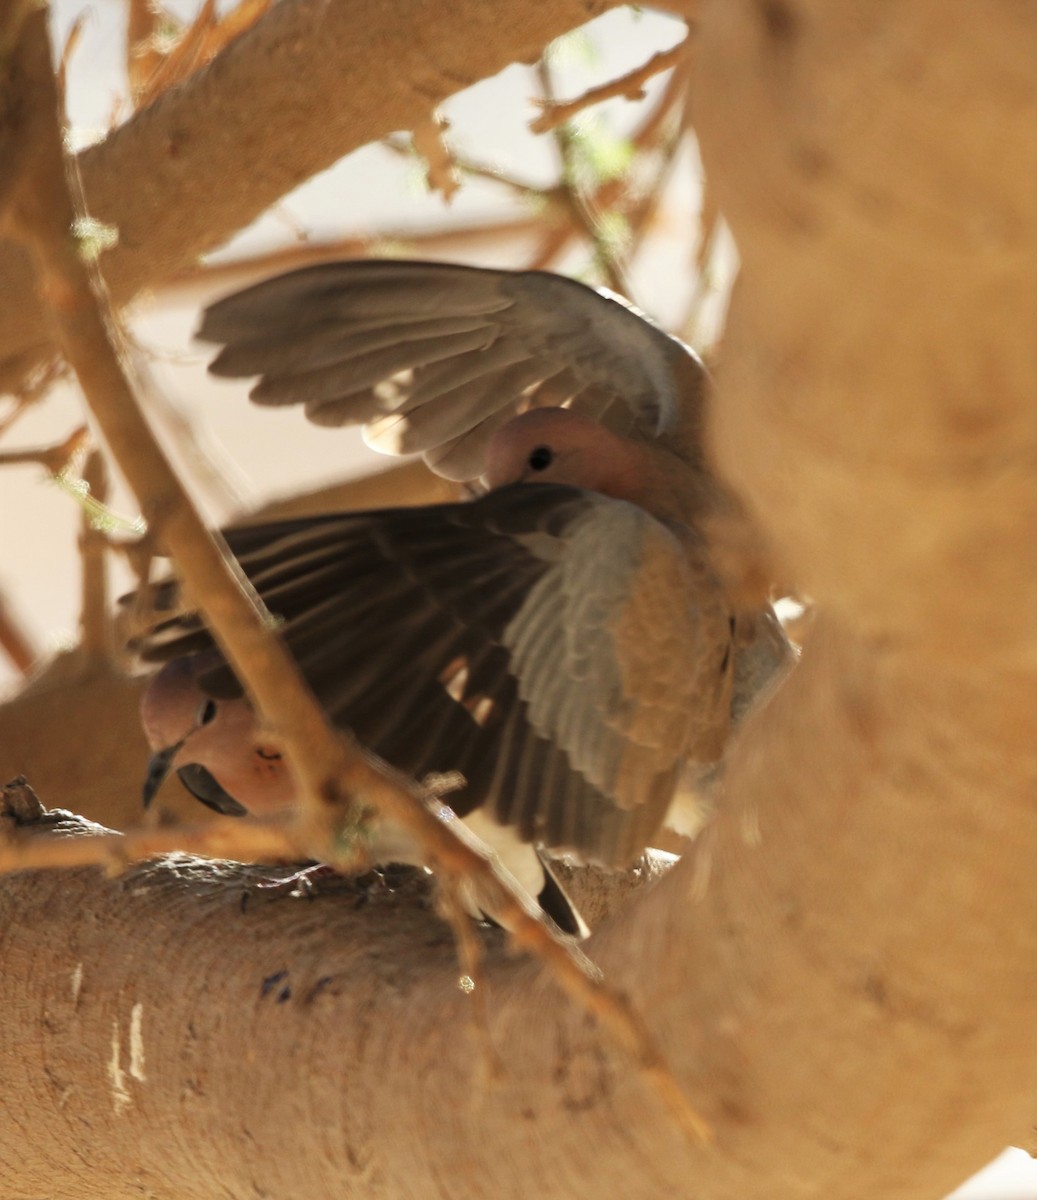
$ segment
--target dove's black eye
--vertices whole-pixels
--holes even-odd
[[[545,445],[541,445],[534,448],[530,453],[527,460],[528,466],[535,471],[542,471],[548,468],[554,460],[554,454],[550,447]]]
[[[200,727],[209,723],[215,718],[217,711],[217,706],[215,701],[211,699],[207,699],[199,705],[196,714],[196,726]]]

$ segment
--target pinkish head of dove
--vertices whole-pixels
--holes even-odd
[[[218,700],[199,689],[197,675],[214,661],[212,654],[176,658],[164,666],[141,698],[141,721],[150,745],[155,750],[145,786],[145,803],[149,804],[154,792],[171,769],[175,769],[182,783],[202,803],[224,815],[239,816],[249,812],[262,816],[279,811],[293,804],[295,787],[282,755],[273,743],[259,738],[255,714],[247,700],[241,697]],[[247,798],[247,808],[238,800],[238,796]]]
[[[277,277],[217,303],[206,313],[200,336],[224,344],[211,369],[221,375],[261,377],[251,392],[257,404],[300,404],[319,425],[361,422],[375,447],[422,452],[431,467],[452,478],[484,477],[491,491],[472,502],[312,517],[228,529],[226,541],[270,609],[301,670],[331,719],[395,767],[417,778],[449,776],[460,781],[445,802],[495,848],[514,875],[572,933],[581,923],[546,869],[545,848],[618,868],[633,862],[665,821],[687,824],[688,784],[714,775],[733,722],[792,657],[771,609],[736,613],[715,571],[699,523],[726,500],[704,466],[700,439],[706,376],[694,354],[617,298],[542,272],[489,271],[447,264],[361,261],[327,264]],[[164,612],[136,647],[146,661],[168,662],[144,699],[142,716],[155,754],[146,799],[173,767],[200,800],[224,811],[269,812],[293,801],[291,778],[197,614],[179,607],[174,584],[164,586]],[[376,861],[414,859],[391,834],[371,852]]]
[[[708,484],[668,448],[617,433],[581,413],[565,408],[538,408],[516,416],[491,436],[486,449],[484,478],[491,489],[514,483],[564,483],[635,504],[661,519],[678,520],[690,511],[703,510],[708,502]]]

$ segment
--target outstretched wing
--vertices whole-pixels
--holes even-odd
[[[224,346],[209,368],[216,376],[261,376],[250,397],[261,405],[303,404],[309,420],[322,425],[363,424],[368,442],[387,453],[422,452],[431,468],[450,479],[467,480],[482,474],[482,454],[491,433],[525,405],[566,404],[624,431],[652,437],[675,432],[683,404],[699,404],[705,372],[692,352],[619,297],[547,272],[493,270],[433,262],[358,260],[317,265],[278,276],[223,299],[207,309],[197,336]]]
[[[481,805],[524,838],[612,865],[626,865],[647,845],[660,825],[685,759],[716,759],[730,718],[729,619],[705,566],[700,577],[684,549],[666,528],[632,505],[568,487],[539,485],[504,488],[472,503],[312,518],[230,529],[226,540],[281,625],[281,633],[329,716],[396,767],[420,779],[432,774],[464,777],[446,799],[461,816]],[[160,661],[212,647],[198,617],[187,613],[158,624],[136,647],[145,660]],[[211,695],[225,698],[241,691],[229,668],[222,664],[198,680]]]

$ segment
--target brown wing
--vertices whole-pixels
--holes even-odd
[[[460,816],[485,803],[501,823],[515,827],[521,837],[611,864],[627,864],[645,847],[661,822],[685,755],[712,752],[718,705],[729,705],[723,649],[716,645],[717,614],[678,593],[652,600],[643,565],[661,555],[665,587],[690,581],[681,547],[665,529],[635,507],[568,487],[529,485],[499,490],[473,503],[314,518],[228,530],[226,539],[272,612],[282,620],[281,632],[329,716],[393,765],[417,778],[459,772],[465,783],[446,798]],[[145,660],[164,660],[212,646],[197,618],[186,614],[161,623],[137,647]],[[221,665],[198,681],[213,695],[225,697],[240,691],[228,667]]]
[[[619,297],[543,271],[511,272],[429,262],[358,260],[317,265],[276,277],[217,302],[205,312],[198,337],[224,346],[209,369],[217,376],[262,376],[250,394],[261,405],[304,404],[307,416],[318,425],[365,424],[365,436],[376,448],[392,453],[423,452],[429,465],[450,479],[473,479],[482,473],[482,454],[490,434],[525,404],[568,404],[619,429],[648,437],[676,432],[683,404],[699,402],[704,370],[692,352]]]
[[[719,759],[730,726],[732,625],[723,592],[708,565],[704,547],[683,545],[667,528],[634,506],[604,499],[577,516],[567,531],[567,554],[535,583],[524,605],[503,634],[533,726],[565,747],[569,761],[612,802],[602,814],[565,811],[549,815],[560,822],[548,844],[579,849],[593,838],[598,859],[624,862],[650,842],[672,798],[677,776],[688,760],[706,763]]]

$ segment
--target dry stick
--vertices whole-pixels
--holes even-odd
[[[632,291],[623,266],[602,236],[600,226],[592,210],[594,200],[582,194],[576,182],[573,166],[573,135],[567,127],[560,126],[552,130],[561,163],[561,176],[560,195],[576,227],[582,230],[593,248],[598,266],[610,288],[628,297],[632,297]],[[537,64],[536,69],[541,88],[549,104],[553,102],[554,94],[552,73],[546,56],[542,56]]]
[[[644,99],[644,83],[650,78],[677,65],[685,54],[686,41],[668,50],[656,54],[640,67],[606,83],[590,89],[571,101],[563,102],[551,99],[538,102],[544,111],[528,125],[533,133],[543,133],[554,129],[586,109],[613,97],[623,97],[630,100]]]
[[[178,562],[192,594],[205,598],[206,614],[216,636],[274,733],[286,742],[300,784],[302,806],[312,837],[328,841],[336,811],[351,796],[376,787],[380,809],[389,812],[423,843],[429,843],[432,857],[454,838],[398,784],[393,785],[330,728],[282,643],[270,633],[272,622],[236,563],[209,535],[149,429],[138,404],[98,272],[82,258],[72,236],[74,210],[65,179],[59,125],[54,119],[56,103],[47,57],[40,58],[38,46],[24,132],[33,138],[36,150],[28,161],[11,218],[34,254],[60,340],[79,377],[85,395],[148,520]]]
[[[685,135],[687,120],[687,98],[691,64],[689,51],[676,66],[659,103],[640,132],[648,138],[661,141],[661,162],[655,171],[650,185],[628,214],[627,219],[630,232],[630,258],[634,256],[663,200],[666,186],[676,165],[678,151]],[[668,138],[663,139],[659,133],[667,116],[671,115],[672,109],[679,105],[681,110],[676,122],[677,128]],[[681,48],[691,46],[687,40]]]
[[[426,185],[431,192],[439,192],[445,202],[449,202],[460,187],[460,180],[456,162],[445,137],[448,123],[433,109],[420,122],[416,122],[412,131],[412,140],[415,152],[425,161],[426,167],[425,175]]]
[[[81,450],[89,438],[88,429],[83,425],[61,442],[48,446],[0,452],[0,466],[37,463],[54,476],[66,470],[70,462]],[[38,658],[38,653],[29,637],[20,627],[0,594],[0,646],[13,664],[23,675],[28,673]],[[110,624],[102,595],[92,607],[90,628],[103,629]],[[87,585],[86,550],[84,544],[84,635],[87,630],[87,600],[92,594]],[[84,636],[83,645],[89,654],[98,644],[93,638]],[[90,590],[98,586],[91,582]],[[98,604],[103,611],[97,612]]]
[[[658,131],[676,103],[682,102],[687,90],[694,44],[689,36],[681,45],[684,55],[678,62],[658,101],[629,140],[637,153],[654,146],[658,136]],[[582,226],[570,220],[548,230],[529,264],[530,268],[545,269],[560,255]],[[595,190],[590,202],[597,208],[607,209],[619,206],[627,189],[627,182],[624,176],[607,181]],[[543,194],[555,201],[554,208],[571,212],[571,197],[564,185],[560,185]]]
[[[209,618],[236,668],[241,669],[275,728],[294,744],[297,763],[313,755],[323,768],[315,775],[304,771],[309,810],[320,814],[323,806],[317,798],[330,762],[340,753],[320,745],[325,724],[302,683],[289,672],[290,659],[282,645],[269,637],[249,584],[208,535],[147,426],[120,358],[120,340],[109,315],[97,269],[83,261],[71,232],[76,214],[66,185],[59,124],[54,120],[55,98],[47,61],[35,46],[24,131],[34,141],[35,153],[29,158],[11,218],[35,256],[56,331],[105,436],[139,498],[146,518],[177,558],[193,592],[208,597]],[[264,663],[263,671],[249,670],[251,661]],[[36,34],[43,28],[34,21]]]
[[[631,260],[638,247],[647,227],[662,201],[665,185],[673,169],[683,130],[687,122],[687,99],[695,46],[694,36],[690,33],[679,45],[652,60],[654,70],[673,69],[657,102],[630,139],[636,154],[659,147],[663,161],[654,172],[651,183],[640,197],[630,201],[631,188],[626,177],[609,181],[588,197],[579,196],[570,185],[566,190],[566,202],[601,254],[594,209],[615,207],[624,213],[630,234],[625,259]],[[613,287],[623,278],[624,267],[606,256],[604,265]],[[680,107],[677,132],[667,135],[664,126],[676,107]],[[570,155],[570,146],[562,130],[555,133],[564,159]],[[610,94],[613,86],[619,94],[619,80],[607,86],[601,91]],[[630,290],[627,284],[619,289],[629,296]],[[592,92],[582,98],[592,104]],[[554,128],[557,123],[553,122],[544,128]],[[549,85],[550,80],[546,72],[543,77]],[[606,95],[598,95],[595,99],[600,101]]]
[[[567,215],[565,220],[551,226],[543,236],[527,264],[528,269],[541,270],[549,268],[559,257],[579,232]],[[566,210],[563,190],[559,188],[552,191],[561,199],[559,209]]]
[[[251,277],[259,278],[334,258],[367,257],[384,245],[412,247],[418,249],[422,256],[451,253],[462,248],[467,251],[480,244],[493,245],[533,234],[542,222],[538,218],[526,216],[477,225],[417,231],[396,232],[389,230],[362,237],[345,237],[322,241],[310,240],[250,256],[227,260],[208,261],[185,269],[154,289],[156,297],[164,298],[184,289],[230,287],[239,287]],[[480,174],[506,184],[510,181],[477,164],[473,165],[462,159],[458,163],[467,174]],[[383,144],[397,150],[387,140]]]
[[[112,621],[109,609],[108,580],[108,539],[98,524],[97,516],[84,506],[81,518],[79,541],[81,573],[80,649],[87,663],[100,664],[110,660],[112,651]],[[108,500],[108,481],[105,460],[98,450],[91,450],[84,466],[83,477],[91,497],[103,506]]]
[[[528,265],[532,270],[550,266],[581,230],[594,240],[584,215],[578,211],[574,222],[574,208],[570,188],[562,184],[547,188],[534,186],[492,167],[455,152],[452,159],[462,174],[492,181],[528,200],[542,200],[553,219]],[[673,59],[658,66],[659,71],[673,65],[674,70],[655,106],[630,139],[636,150],[645,149],[657,142],[659,129],[678,102],[683,103],[687,94],[695,43],[690,34],[680,45],[666,52]],[[305,262],[327,258],[333,249],[308,246],[289,251],[287,263],[281,251],[269,264],[283,269],[300,259]],[[595,190],[590,203],[599,208],[609,208],[623,198],[625,181],[613,179]],[[510,222],[499,228],[500,235],[514,235],[535,231],[546,222],[542,218],[517,222],[513,233]],[[401,138],[389,137],[382,144],[399,155],[407,157],[413,154],[413,144]],[[630,224],[643,226],[652,214],[652,206],[641,202]],[[342,253],[358,253],[370,246],[370,241],[342,241]],[[657,189],[668,173],[676,146],[667,155],[667,164],[658,174]],[[451,235],[433,233],[425,236],[424,248],[430,248],[432,242]],[[465,236],[469,239],[491,230],[496,233],[497,227],[480,227]],[[233,275],[236,263],[214,268]],[[560,119],[544,127],[546,131],[562,123]],[[413,234],[402,240],[415,241]]]
[[[82,450],[89,440],[89,432],[86,426],[80,426],[63,441],[44,447],[35,447],[18,450],[0,452],[0,466],[21,465],[34,463],[41,466],[52,475],[58,475],[67,469],[71,460]]]
[[[180,38],[168,53],[149,56],[150,70],[138,73],[139,82],[134,89],[134,107],[139,109],[147,106],[160,94],[183,80],[209,62],[232,40],[244,32],[269,10],[272,0],[251,0],[239,4],[224,16],[218,16],[212,0],[207,1],[195,17],[190,27],[182,31]],[[127,62],[133,62],[133,42],[129,40]]]
[[[159,38],[162,31],[163,15],[151,0],[128,0],[127,24],[125,39],[125,69],[132,96],[137,107],[137,97],[166,58],[159,46]]]
[[[664,198],[665,188],[676,162],[676,157],[688,123],[688,97],[696,43],[691,33],[674,51],[673,69],[657,102],[635,133],[632,142],[637,152],[642,153],[656,149],[662,159],[652,176],[651,183],[627,211],[626,217],[630,233],[629,259],[633,257],[648,227]]]
[[[72,235],[79,182],[67,171],[44,13],[36,12],[25,23],[12,73],[22,92],[18,134],[32,146],[14,197],[11,220],[34,256],[57,336],[102,430],[152,526],[159,529],[193,595],[205,598],[204,611],[213,633],[266,720],[286,744],[301,796],[299,840],[318,843],[318,856],[331,863],[341,860],[335,818],[356,796],[417,838],[431,864],[453,886],[461,879],[478,886],[480,902],[511,931],[513,938],[551,968],[558,983],[601,1023],[634,1057],[688,1135],[707,1142],[712,1129],[684,1096],[657,1047],[625,996],[606,988],[583,956],[558,940],[537,920],[467,839],[456,837],[422,805],[422,792],[394,772],[380,770],[348,738],[333,732],[287,651],[265,622],[262,606],[239,567],[212,539],[150,432],[119,354],[119,338],[96,264],[85,262]]]
[[[41,366],[27,368],[26,376],[21,385],[7,398],[12,401],[10,410],[0,421],[0,438],[6,435],[16,422],[47,394],[54,384],[68,375],[67,365],[57,357],[53,357]],[[3,203],[0,199],[0,212],[3,208]]]
[[[148,64],[153,69],[134,86],[133,106],[137,109],[145,107],[160,93],[195,71],[207,61],[203,53],[203,45],[209,30],[216,21],[215,5],[214,0],[203,0],[202,5],[189,25],[181,30],[178,38],[169,50],[150,60]],[[127,50],[128,62],[133,48],[128,37]]]
[[[66,83],[68,67],[79,46],[83,31],[90,16],[89,10],[85,9],[77,14],[67,34],[61,55],[56,77],[57,89],[63,103],[66,93]]]
[[[114,832],[97,835],[55,836],[53,832],[31,832],[15,829],[0,839],[0,874],[31,870],[99,866],[114,874],[123,870],[129,863],[176,852],[233,861],[274,862],[301,857],[301,848],[289,813],[272,817],[161,829],[135,829],[124,834]],[[6,832],[0,823],[0,834]]]
[[[688,35],[677,49],[680,53],[669,78],[666,82],[656,104],[636,131],[632,139],[637,148],[649,148],[659,140],[659,131],[675,106],[681,106],[681,123],[686,126],[690,123],[688,100],[694,64],[694,58],[698,45],[694,30],[690,30]]]
[[[522,181],[503,170],[460,153],[450,146],[449,151],[450,164],[465,176],[487,180],[515,193],[520,199],[535,202],[550,194],[550,190]],[[417,142],[417,129],[410,139],[402,135],[392,135],[382,140],[381,145],[403,159],[412,161],[415,156],[421,157],[425,154]],[[472,232],[495,228],[491,224],[471,227]],[[403,235],[398,239],[393,239],[391,235],[380,235],[387,240],[410,240],[412,235]],[[379,235],[372,235],[368,242],[377,240]],[[508,223],[502,223],[506,235]],[[452,227],[451,232],[455,232],[457,227]]]

